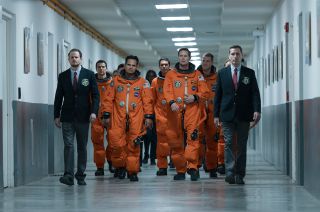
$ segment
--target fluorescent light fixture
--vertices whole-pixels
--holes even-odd
[[[191,56],[199,56],[201,54],[198,52],[193,52],[192,51]]]
[[[156,9],[181,9],[188,8],[188,4],[163,4],[159,5],[155,5]]]
[[[188,32],[193,31],[193,28],[191,27],[170,27],[166,29],[167,31],[174,32]]]
[[[177,17],[162,17],[160,18],[164,21],[170,21],[185,20],[190,20],[190,17],[188,16],[179,16]]]
[[[202,59],[199,57],[191,57],[191,60],[196,61],[198,60],[199,61]]]
[[[175,46],[194,46],[198,44],[195,42],[181,42],[179,43],[174,43]]]
[[[182,38],[172,38],[172,41],[175,42],[189,41],[193,41],[197,38],[193,37],[186,37]]]
[[[200,51],[199,50],[198,48],[188,48],[190,52]],[[181,49],[179,48],[176,50],[179,51]]]

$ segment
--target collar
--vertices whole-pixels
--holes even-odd
[[[130,80],[134,80],[138,79],[138,78],[140,75],[140,71],[136,70],[133,76],[131,77],[128,76],[124,69],[120,71],[120,75],[123,79]]]
[[[179,63],[176,63],[175,67],[177,71],[177,72],[185,74],[187,74],[191,73],[195,71],[195,65],[189,62],[189,69],[185,70],[181,70],[179,66]]]

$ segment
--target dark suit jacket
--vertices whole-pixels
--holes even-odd
[[[70,122],[74,121],[85,122],[89,122],[90,114],[95,113],[98,118],[99,100],[99,93],[95,77],[94,72],[91,71],[82,67],[78,79],[77,91],[76,94],[73,90],[71,76],[71,70],[69,69],[59,74],[57,87],[55,96],[54,107],[54,118],[60,118],[61,122]]]
[[[229,66],[222,69],[218,72],[216,93],[215,98],[215,107],[214,116],[219,117],[222,122],[231,122],[236,118],[240,121],[252,121],[254,111],[261,113],[261,102],[259,90],[256,79],[254,70],[248,68],[244,66],[241,66],[240,76],[239,78],[237,91],[235,91],[232,79],[231,71],[231,67]]]

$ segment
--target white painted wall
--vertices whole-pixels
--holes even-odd
[[[90,36],[81,31],[41,2],[37,0],[10,0],[0,0],[0,4],[6,9],[15,14],[16,18],[16,55],[17,61],[15,69],[16,71],[16,86],[21,87],[22,93],[21,101],[33,103],[53,104],[54,99],[48,100],[48,80],[53,80],[54,88],[52,92],[55,92],[55,88],[57,83],[56,74],[50,75],[48,79],[48,62],[47,51],[48,47],[47,43],[48,37],[48,31],[54,35],[54,54],[53,70],[57,71],[57,44],[62,45],[63,39],[71,43],[70,48],[79,48],[83,53],[83,66],[87,68],[89,59],[92,60],[93,70],[94,71],[95,62],[99,59],[103,59],[107,60],[109,69],[112,70],[118,66],[118,62],[124,60],[113,52],[109,50],[96,41]],[[30,45],[31,55],[31,70],[29,74],[24,74],[24,64],[23,60],[24,56],[23,49],[23,33],[24,27],[31,27],[31,33]],[[37,75],[37,32],[43,32],[45,43],[44,57],[45,71],[44,75],[40,76]]]
[[[265,28],[265,35],[259,38],[261,47],[258,53],[257,45],[248,58],[248,63],[253,68],[257,67],[257,64],[260,59],[267,59],[268,54],[271,54],[275,46],[280,46],[282,40],[285,49],[286,45],[293,45],[289,48],[296,50],[289,53],[289,73],[290,95],[292,95],[289,101],[295,101],[300,99],[299,94],[299,47],[299,36],[298,19],[299,13],[303,12],[303,31],[306,32],[306,16],[311,11],[311,65],[309,65],[304,62],[303,67],[304,71],[303,80],[303,99],[311,99],[320,96],[319,82],[320,76],[320,72],[318,67],[320,67],[320,59],[317,54],[318,49],[317,36],[316,4],[316,0],[308,0],[304,1],[298,0],[285,0],[280,3],[267,24]],[[266,106],[282,104],[286,102],[286,73],[284,72],[284,78],[271,84],[270,86],[264,87],[263,106]],[[284,24],[289,21],[290,27],[290,32],[294,42],[286,44],[285,42],[285,35]],[[305,62],[305,49],[302,49],[303,53],[303,59]],[[305,32],[303,36],[305,46]],[[259,55],[259,58],[258,58],[254,55]],[[286,69],[285,63],[284,65],[284,70]],[[285,55],[284,56],[284,62],[285,60]],[[261,82],[262,79],[258,81]]]

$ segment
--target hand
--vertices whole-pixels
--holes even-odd
[[[146,120],[145,118],[145,126],[150,129],[152,129],[153,125],[153,123],[152,119],[147,118]]]
[[[193,103],[195,99],[194,96],[195,95],[188,95],[190,96],[185,95],[184,100],[185,103],[188,104]]]
[[[109,129],[110,125],[110,118],[106,118],[108,119],[102,119],[103,126],[108,129]]]
[[[96,114],[92,113],[91,113],[90,117],[90,121],[93,122],[96,120]]]
[[[174,112],[179,111],[179,107],[178,104],[174,103],[172,104],[171,105],[171,110]]]
[[[219,125],[219,118],[215,117],[214,119],[214,123],[217,128]]]
[[[257,126],[257,124],[259,121],[261,117],[261,114],[258,112],[254,112],[253,117],[253,123],[251,124],[250,122],[250,129],[254,127],[256,124]]]
[[[61,128],[61,125],[60,118],[55,118],[54,120],[56,127]]]

